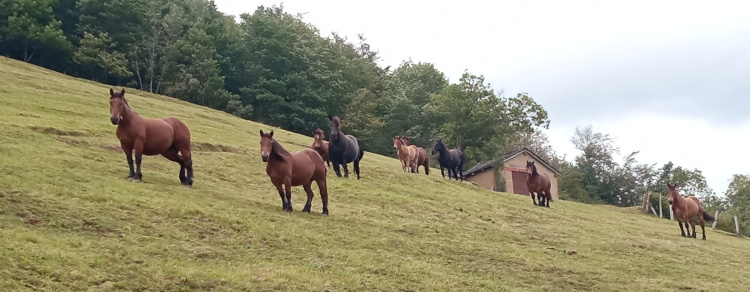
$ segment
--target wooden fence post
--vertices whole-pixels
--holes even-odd
[[[715,229],[717,224],[719,215],[719,211],[717,211],[715,212],[714,221],[712,225],[712,229]]]
[[[662,213],[662,193],[659,193],[659,218],[663,218]]]
[[[653,207],[649,205],[649,206],[651,210],[655,216],[659,216],[658,215]]]
[[[645,193],[645,197],[643,201],[642,211],[644,214],[648,214],[649,212],[650,200],[651,192],[649,191],[646,195]]]
[[[740,233],[740,228],[738,222],[737,216],[734,216],[734,220],[736,227],[736,233],[739,237]]]
[[[669,209],[670,213],[670,220],[674,220],[674,216],[673,211],[671,207],[671,205]]]

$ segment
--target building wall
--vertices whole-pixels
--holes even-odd
[[[465,180],[476,184],[483,188],[490,190],[494,190],[493,189],[495,185],[494,169],[490,167],[490,169],[467,178]]]
[[[506,184],[507,192],[513,193],[512,175],[510,171],[507,170],[508,168],[513,169],[521,169],[525,170],[527,160],[528,161],[534,161],[536,160],[526,153],[523,153],[506,162],[504,165],[505,170],[503,172],[503,176],[505,180]],[[542,163],[536,162],[537,171],[541,174],[546,174],[550,180],[551,184],[551,192],[553,200],[559,200],[558,191],[558,182],[555,173],[543,165]]]

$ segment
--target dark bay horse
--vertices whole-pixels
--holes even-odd
[[[393,136],[393,146],[397,151],[397,156],[401,162],[403,171],[407,172],[407,167],[409,168],[409,172],[415,173],[417,166],[418,155],[418,151],[416,146],[412,145],[407,146],[401,138],[400,136]]]
[[[417,167],[413,169],[413,172],[418,174],[418,170],[419,166],[423,166],[426,175],[429,175],[429,158],[425,149],[422,147],[417,146],[418,156],[417,163]],[[412,145],[410,138],[408,137],[401,136],[402,141],[407,145],[407,146]]]
[[[463,165],[465,161],[465,157],[462,151],[457,149],[448,149],[441,139],[437,139],[432,149],[431,154],[439,153],[438,161],[440,166],[442,176],[445,177],[444,168],[448,169],[449,180],[451,179],[451,172],[454,179],[463,181]]]
[[[291,153],[284,149],[273,137],[273,131],[266,134],[261,130],[260,132],[261,140],[261,156],[263,161],[267,163],[266,171],[275,187],[276,187],[282,200],[282,209],[288,212],[292,212],[291,193],[291,187],[302,185],[307,195],[307,201],[302,212],[310,213],[311,203],[314,196],[311,186],[313,181],[317,183],[322,201],[323,207],[322,214],[328,215],[328,198],[326,180],[326,174],[327,170],[324,161],[320,155],[314,150],[307,148],[294,153]]]
[[[314,141],[310,148],[316,150],[326,162],[327,166],[330,167],[329,150],[329,142],[325,141],[325,136],[323,130],[318,128],[314,132]]]
[[[534,205],[545,207],[550,207],[549,203],[552,199],[550,190],[551,188],[551,183],[549,179],[546,174],[540,174],[537,169],[533,161],[527,161],[526,168],[528,175],[526,184],[533,201]],[[539,200],[539,203],[537,204],[534,193],[535,193]]]
[[[713,221],[714,219],[703,210],[701,202],[694,196],[682,197],[676,190],[677,184],[672,185],[668,183],[668,201],[672,209],[674,217],[677,220],[680,227],[682,236],[696,238],[695,224],[693,218],[698,217],[703,232],[702,239],[706,240],[704,221]],[[683,228],[683,223],[687,232],[687,236]],[[691,236],[690,229],[692,225],[693,232]]]
[[[176,162],[180,165],[179,180],[184,186],[193,186],[193,170],[191,156],[191,136],[188,127],[181,121],[174,117],[168,117],[161,119],[154,119],[144,118],[132,110],[125,98],[125,89],[118,93],[110,88],[110,105],[111,121],[113,125],[117,125],[116,135],[120,141],[121,147],[125,153],[129,167],[129,174],[128,179],[139,183],[142,179],[141,167],[142,155],[156,155],[160,154],[172,161]],[[135,152],[135,170],[134,167],[133,152]]]
[[[341,132],[341,119],[337,116],[330,118],[329,147],[330,160],[333,165],[334,170],[337,176],[341,177],[339,165],[343,165],[344,177],[348,177],[348,172],[347,163],[353,162],[354,170],[357,176],[357,179],[360,179],[360,171],[359,164],[363,156],[364,152],[359,146],[356,138],[352,135],[347,135]]]

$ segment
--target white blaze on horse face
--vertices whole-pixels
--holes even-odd
[[[263,141],[267,139],[265,137],[261,139],[261,155],[262,159],[264,162],[268,162],[269,156],[270,156],[271,148],[272,141]]]

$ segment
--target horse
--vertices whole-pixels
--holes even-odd
[[[667,183],[668,187],[668,201],[672,209],[675,220],[676,219],[681,230],[681,234],[683,237],[689,237],[696,238],[695,224],[692,218],[696,217],[699,219],[703,234],[702,236],[702,240],[706,240],[704,221],[713,221],[714,219],[703,210],[701,202],[694,196],[682,197],[676,190],[677,184],[671,184]],[[683,228],[683,223],[687,232],[687,236]],[[692,225],[693,232],[691,236],[690,229]]]
[[[329,150],[329,142],[325,141],[324,131],[319,128],[313,132],[314,136],[314,141],[310,148],[317,151],[325,161],[328,167],[330,167]]]
[[[129,170],[128,179],[134,182],[142,182],[141,164],[143,155],[151,156],[160,154],[171,161],[177,162],[180,166],[179,179],[182,184],[188,187],[193,186],[193,169],[191,155],[191,134],[185,123],[174,117],[168,117],[161,119],[144,118],[132,110],[124,96],[125,88],[117,93],[110,87],[110,105],[111,123],[117,126],[116,134],[120,142],[121,148],[125,152]],[[134,167],[133,152],[135,152],[135,170]]]
[[[280,143],[273,138],[273,131],[266,133],[260,130],[261,159],[268,164],[266,166],[266,171],[272,182],[277,189],[282,201],[282,210],[288,212],[292,212],[291,194],[291,187],[302,185],[307,195],[307,201],[302,211],[306,213],[310,213],[311,205],[314,194],[311,188],[312,182],[315,181],[318,186],[323,206],[322,215],[328,215],[328,200],[326,176],[327,169],[323,159],[315,150],[306,148],[294,153],[290,153],[282,147]]]
[[[445,177],[444,168],[448,168],[448,177],[450,181],[451,175],[451,171],[453,174],[453,178],[457,180],[459,179],[463,182],[463,166],[465,159],[464,153],[460,150],[456,149],[448,149],[441,139],[437,139],[431,151],[431,154],[439,153],[438,160],[440,167],[442,176]]]
[[[334,170],[337,176],[341,177],[339,165],[343,165],[344,177],[348,177],[348,172],[347,163],[353,162],[354,170],[359,181],[360,177],[360,171],[359,164],[363,156],[364,152],[360,147],[356,138],[352,135],[347,135],[341,132],[341,119],[337,116],[330,117],[329,148],[330,161],[333,165]]]
[[[540,174],[537,169],[533,161],[527,161],[526,168],[528,175],[527,179],[526,184],[534,205],[544,207],[550,207],[549,203],[552,199],[550,190],[551,188],[551,183],[549,179],[546,174]],[[537,204],[534,192],[539,199],[539,203]]]
[[[401,162],[403,171],[406,172],[408,166],[410,172],[414,173],[416,168],[418,167],[417,163],[418,157],[418,151],[416,146],[412,145],[406,146],[403,140],[398,136],[393,136],[393,146],[397,151],[397,156]]]
[[[413,172],[419,174],[418,170],[419,166],[423,166],[425,171],[425,175],[429,175],[429,160],[425,149],[422,147],[417,146],[418,156],[417,163],[417,167],[413,169]],[[401,136],[400,138],[401,138],[405,145],[409,146],[412,145],[409,137],[405,137]]]

